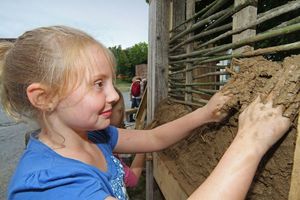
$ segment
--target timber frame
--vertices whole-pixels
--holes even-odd
[[[264,49],[254,50],[252,44],[259,41],[277,36],[281,34],[285,34],[287,28],[293,32],[299,32],[300,28],[300,23],[299,16],[292,20],[283,23],[271,30],[258,34],[256,32],[255,27],[259,24],[277,15],[293,11],[300,8],[300,1],[290,1],[288,5],[284,5],[265,13],[257,14],[257,0],[234,0],[234,5],[223,12],[216,12],[226,1],[216,0],[195,14],[195,4],[199,1],[195,0],[149,0],[149,38],[147,90],[148,90],[147,101],[147,123],[150,123],[154,118],[154,112],[156,107],[161,100],[167,97],[174,98],[175,102],[183,103],[187,105],[202,106],[206,103],[210,96],[217,91],[220,85],[226,84],[216,79],[212,79],[206,78],[204,83],[194,83],[193,70],[205,63],[214,63],[210,66],[221,69],[223,65],[215,66],[216,62],[224,60],[230,60],[234,58],[249,57],[257,55],[262,55],[274,52],[274,47],[268,47]],[[147,160],[146,165],[146,200],[153,200],[153,177],[154,177],[166,199],[178,200],[176,199],[187,199],[188,195],[180,186],[163,162],[167,162],[157,154],[153,153],[153,160]],[[300,200],[300,137],[297,137],[293,171],[289,196],[289,200]],[[194,31],[205,23],[205,19],[220,23],[229,13],[232,17],[232,22],[224,25],[218,24],[219,28],[212,28],[194,36]],[[193,43],[197,38],[220,31],[222,32],[218,37],[211,39],[203,44],[196,44],[201,48],[195,49]],[[276,50],[284,51],[296,49],[300,49],[300,40],[293,43],[276,46]],[[222,75],[227,75],[226,72],[218,71],[207,71],[200,69],[200,75],[197,77],[205,76],[209,77],[213,76],[218,77]],[[215,46],[214,42],[226,36],[232,36],[232,43]],[[182,84],[172,82],[172,79],[177,80],[183,80],[175,74],[185,73]],[[204,85],[210,85],[206,83],[212,80],[216,81],[211,88],[200,88]],[[192,93],[200,94],[198,99],[193,100]],[[297,132],[299,136],[300,123],[299,119]],[[192,87],[196,85],[200,86],[197,91]],[[193,22],[197,18],[201,18],[198,22]],[[180,53],[174,54],[178,49]],[[181,87],[180,91],[175,87]],[[228,50],[233,50],[229,54]]]

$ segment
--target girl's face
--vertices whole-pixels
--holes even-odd
[[[119,97],[113,86],[113,71],[103,52],[98,48],[93,46],[86,49],[91,58],[89,63],[82,63],[89,67],[88,71],[92,74],[87,73],[85,79],[83,76],[79,86],[69,95],[67,97],[60,101],[55,110],[52,114],[56,116],[60,123],[76,131],[99,130],[106,128],[110,123],[110,119],[112,112],[112,104],[117,101]]]

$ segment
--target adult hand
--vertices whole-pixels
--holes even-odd
[[[237,135],[237,139],[243,139],[252,147],[257,147],[259,151],[264,154],[278,139],[280,139],[289,128],[290,126],[290,122],[289,118],[283,117],[282,114],[282,106],[280,106],[273,108],[272,96],[269,97],[266,104],[262,103],[260,97],[259,97],[254,101],[240,114],[239,119],[239,126]]]
[[[226,102],[232,97],[232,94],[228,93],[217,92],[216,94],[212,96],[208,103],[206,104],[204,108],[208,111],[210,121],[213,122],[218,122],[225,118],[227,116],[227,112],[226,112],[221,109]]]

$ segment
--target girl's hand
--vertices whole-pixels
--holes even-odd
[[[226,112],[221,109],[226,102],[232,97],[232,94],[227,93],[217,92],[216,94],[212,96],[208,103],[206,104],[204,108],[206,109],[209,116],[209,121],[214,122],[219,122],[227,116],[227,112]]]
[[[290,122],[289,118],[283,117],[282,114],[282,107],[280,106],[273,108],[272,103],[272,97],[269,97],[267,103],[263,104],[260,99],[260,96],[255,101],[250,104],[239,116],[239,127],[237,135],[237,139],[245,140],[247,144],[251,147],[257,147],[259,151],[264,154],[278,139],[280,139],[289,128],[290,126]]]

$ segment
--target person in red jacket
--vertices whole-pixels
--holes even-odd
[[[143,88],[141,82],[142,84],[142,79],[139,77],[135,77],[132,79],[132,83],[130,87],[130,93],[129,95],[131,103],[131,108],[138,108],[140,104],[143,92]],[[135,121],[133,115],[134,114],[130,114],[129,119],[130,122],[134,122]]]

